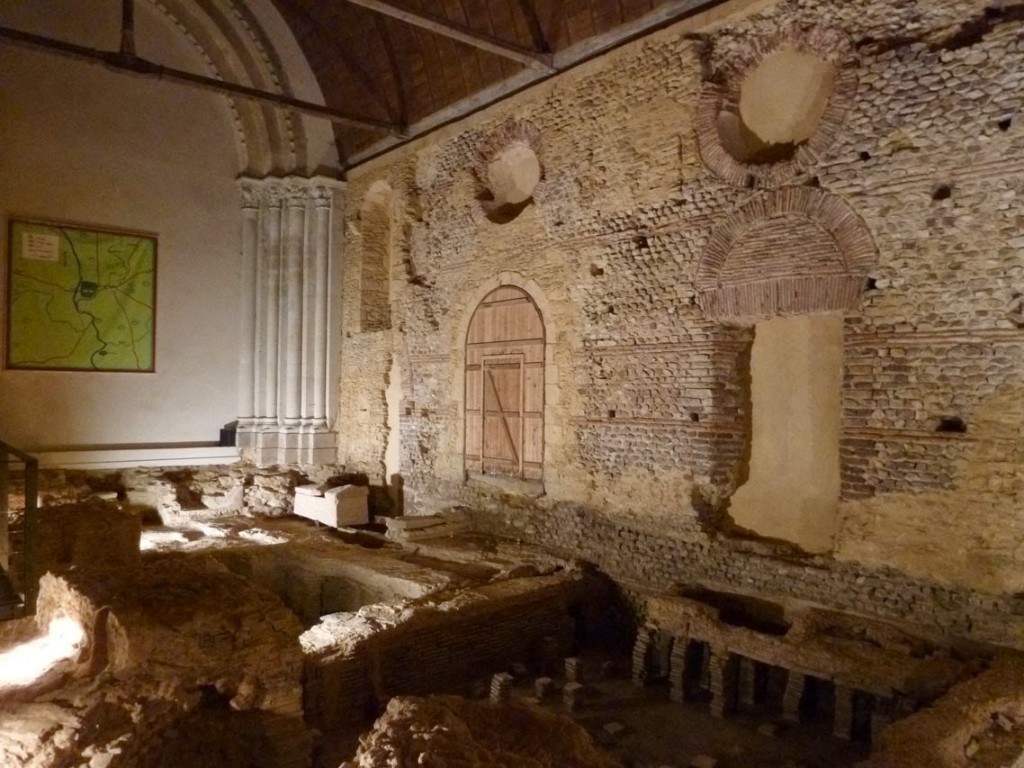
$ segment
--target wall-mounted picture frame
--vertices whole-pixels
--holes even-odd
[[[155,372],[157,239],[155,235],[75,224],[12,218],[9,222],[6,369],[25,370],[99,371],[110,372]]]

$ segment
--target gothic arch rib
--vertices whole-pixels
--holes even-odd
[[[211,76],[272,92],[291,93],[286,72],[271,42],[250,10],[232,0],[151,0],[186,36],[200,54]],[[292,112],[231,98],[230,103],[235,120],[240,173],[249,176],[287,173],[304,169],[307,164],[307,139],[302,120]]]

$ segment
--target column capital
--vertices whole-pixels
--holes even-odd
[[[239,192],[243,209],[258,209],[265,196],[262,187],[247,179],[241,179],[239,182]]]
[[[295,175],[282,175],[280,176],[266,176],[262,177],[240,176],[236,180],[241,188],[266,189],[277,187],[282,188],[302,188],[308,190],[321,190],[331,194],[342,191],[348,186],[344,180],[321,176],[306,177]]]

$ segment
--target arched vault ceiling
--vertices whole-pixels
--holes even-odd
[[[486,104],[502,93],[571,66],[596,51],[714,4],[722,0],[273,0],[297,38],[318,79],[328,106],[421,132],[430,126],[472,111],[463,101],[490,89]],[[335,133],[342,162],[356,163],[384,147],[381,133],[336,124]]]

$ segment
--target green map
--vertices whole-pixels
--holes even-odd
[[[7,367],[11,368],[153,372],[154,368],[156,237],[12,220],[10,227]]]

